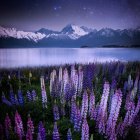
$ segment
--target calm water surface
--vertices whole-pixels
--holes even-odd
[[[77,62],[82,63],[96,62],[115,61],[119,61],[117,60],[124,61],[136,61],[134,60],[140,61],[140,49],[124,48],[91,48],[93,49],[87,48],[82,49],[78,48],[32,48],[34,49],[28,48],[24,49],[0,49],[0,68],[7,67],[5,68],[13,67],[32,66],[54,65],[55,65],[67,63],[73,63]]]

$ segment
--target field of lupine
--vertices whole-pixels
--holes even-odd
[[[58,66],[44,67],[8,69],[1,69],[0,72],[0,140],[49,140],[119,140],[123,139],[140,140],[140,74],[140,62],[108,62],[106,63],[102,63],[78,64]]]

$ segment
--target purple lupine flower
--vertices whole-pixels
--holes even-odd
[[[20,116],[18,112],[16,110],[15,117],[15,131],[18,136],[20,140],[22,140],[23,134],[24,136],[23,124]]]
[[[82,132],[81,137],[82,135],[81,140],[89,140],[89,127],[86,119],[84,119],[82,125]]]
[[[77,105],[76,108],[74,118],[74,131],[75,131],[79,132],[81,128],[82,119],[79,107]]]
[[[82,68],[83,67],[79,66],[78,71],[78,76],[79,74],[78,79],[78,96],[82,97],[81,96],[81,95],[83,87],[83,73]]]
[[[128,84],[127,87],[129,91],[131,89],[133,85],[133,81],[131,77],[131,75],[129,75],[128,78]]]
[[[74,98],[72,98],[71,101],[71,114],[70,119],[73,124],[74,122],[74,121],[76,110],[76,102]]]
[[[25,105],[24,104],[24,98],[22,93],[21,90],[18,90],[18,101],[21,106]]]
[[[97,121],[98,123],[97,124],[99,129],[99,133],[105,133],[105,118],[107,107],[107,102],[109,94],[110,87],[108,82],[105,82],[104,85],[103,92],[99,107],[98,112]]]
[[[111,85],[110,93],[109,98],[108,112],[110,112],[112,99],[113,96],[116,88],[116,81],[117,80],[113,79]]]
[[[7,113],[5,120],[5,128],[6,138],[9,139],[10,131],[12,131],[12,128],[11,121],[8,114]]]
[[[47,97],[46,90],[45,89],[41,91],[42,97],[42,102],[43,108],[47,108]]]
[[[12,106],[11,102],[7,100],[7,99],[4,94],[3,92],[2,95],[2,102],[9,106]]]
[[[124,136],[126,136],[128,131],[127,129],[130,125],[131,127],[133,117],[135,113],[135,106],[133,101],[132,100],[129,104],[129,106],[124,119],[122,123],[120,124],[118,132],[120,136],[126,137]]]
[[[98,120],[97,115],[98,117],[99,105],[99,101],[96,105],[96,106],[94,110],[93,116],[94,120]]]
[[[71,73],[70,78],[73,84],[74,81],[75,71],[76,73],[75,66],[73,65],[71,65]]]
[[[83,119],[84,117],[84,120],[87,116],[88,108],[88,95],[86,89],[83,94],[82,102],[81,115]]]
[[[39,122],[38,131],[38,135],[40,135],[41,139],[42,140],[46,140],[46,131],[42,122]]]
[[[26,135],[26,140],[33,140],[33,136],[31,131],[32,130],[28,129]]]
[[[53,132],[53,136],[52,140],[60,140],[60,137],[57,126],[57,123],[55,121],[54,126]]]
[[[76,70],[75,71],[75,66],[73,64],[71,67],[71,76],[70,81],[72,82],[72,86],[73,84],[75,89],[74,95],[75,100],[76,99],[78,88],[78,74]]]
[[[59,113],[59,109],[57,105],[56,104],[55,102],[53,109],[54,121],[56,121],[60,119]]]
[[[134,92],[134,96],[135,95],[137,94],[138,86],[139,79],[139,75],[137,75],[134,83],[134,90],[133,88]]]
[[[122,95],[121,90],[116,90],[116,91],[112,98],[111,108],[108,120],[107,123],[106,134],[110,139],[114,138],[112,139],[116,139],[116,134],[115,130],[116,124],[118,118],[121,105],[122,101]]]
[[[31,93],[32,95],[32,100],[35,101],[36,101],[37,97],[35,89],[34,91],[33,89]]]
[[[37,140],[42,140],[40,133],[38,133],[37,138]]]
[[[92,81],[94,77],[94,65],[86,65],[84,69],[84,73],[83,82],[83,88],[85,89],[89,88],[87,89],[90,89],[91,92],[92,88],[92,85],[93,87],[92,82]]]
[[[71,97],[71,87],[70,83],[67,83],[65,88],[64,91],[66,101],[70,101]]]
[[[95,103],[95,97],[93,92],[91,92],[89,100],[89,113],[90,119],[93,119],[94,117]]]
[[[65,68],[63,74],[63,89],[65,92],[66,85],[69,81],[69,77],[67,68]]]
[[[67,134],[67,140],[72,140],[72,136],[71,129],[69,127]]]
[[[10,100],[13,105],[15,105],[15,96],[12,90],[10,90]]]
[[[60,96],[63,91],[63,71],[61,66],[59,69],[59,71],[58,84],[58,88],[59,94]]]
[[[30,103],[32,101],[32,97],[30,91],[27,91],[27,98]]]
[[[30,113],[28,116],[27,126],[27,130],[30,129],[30,131],[33,135],[34,133],[34,125],[32,119],[31,121]]]

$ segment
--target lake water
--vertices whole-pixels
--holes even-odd
[[[116,61],[120,60],[121,61],[140,61],[140,49],[124,48],[78,48],[32,48],[34,49],[28,48],[25,49],[0,49],[0,68],[7,67],[5,68],[14,67],[33,66],[34,66],[55,65],[69,63],[73,63],[77,62],[82,63],[97,62]]]

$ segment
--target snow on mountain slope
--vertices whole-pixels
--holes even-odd
[[[82,28],[77,26],[73,24],[71,25],[72,24],[68,25],[64,28],[62,29],[61,34],[63,34],[67,35],[72,39],[77,39],[82,36],[87,35],[89,32],[83,29]]]
[[[0,37],[5,37],[3,38],[11,37],[19,39],[25,39],[32,40],[36,42],[39,40],[43,39],[43,38],[47,36],[44,34],[39,33],[29,32],[19,31],[14,28],[5,28],[0,26]]]

